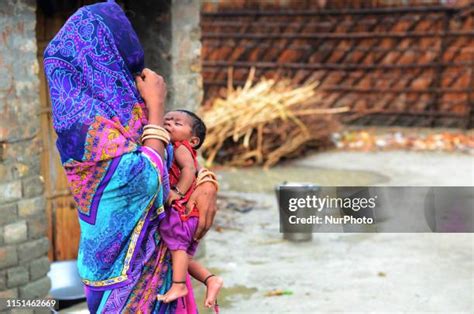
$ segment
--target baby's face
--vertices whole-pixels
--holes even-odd
[[[169,132],[170,136],[172,142],[181,141],[190,141],[193,136],[192,131],[192,119],[186,113],[177,111],[172,111],[165,114],[164,119],[164,128]]]

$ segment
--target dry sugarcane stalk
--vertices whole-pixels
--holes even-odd
[[[201,114],[208,128],[208,134],[203,145],[203,153],[208,165],[212,164],[215,160],[232,165],[248,165],[259,164],[268,167],[274,165],[282,158],[295,152],[309,142],[327,137],[332,132],[336,130],[339,126],[335,115],[341,113],[349,111],[348,107],[336,108],[323,108],[317,105],[322,103],[321,97],[317,92],[318,82],[308,82],[301,86],[294,85],[291,81],[286,79],[276,80],[262,78],[253,85],[255,69],[251,69],[249,76],[243,87],[232,87],[232,69],[229,69],[229,78],[226,98],[217,98],[213,100],[211,106],[203,110]]]

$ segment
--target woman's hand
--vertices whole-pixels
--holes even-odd
[[[164,113],[164,105],[166,97],[167,91],[166,84],[161,76],[146,67],[142,72],[141,75],[136,77],[136,82],[138,90],[140,94],[144,100],[146,105],[149,112],[149,118],[156,118],[157,115],[161,116],[161,120]]]
[[[214,184],[209,182],[205,182],[196,187],[195,191],[191,195],[187,203],[187,212],[191,212],[192,209],[195,205],[199,210],[199,224],[193,239],[197,240],[201,239],[207,232],[210,228],[212,226],[217,209],[217,203],[216,205],[217,195],[217,190]]]
[[[165,105],[164,104],[166,96],[166,85],[163,78],[150,69],[145,68],[142,72],[141,75],[136,77],[136,82],[137,88],[145,102],[148,110],[148,123],[161,126],[163,125],[163,121]],[[165,145],[160,139],[150,138],[145,140],[143,144],[155,150],[163,159],[165,154]]]

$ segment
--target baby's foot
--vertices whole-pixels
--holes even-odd
[[[221,288],[222,288],[223,284],[223,279],[217,276],[213,276],[208,278],[207,283],[207,288],[206,297],[204,305],[209,308],[211,308],[215,306],[217,297]]]
[[[183,297],[187,295],[188,291],[185,283],[173,283],[169,291],[164,295],[157,295],[157,299],[158,301],[162,301],[165,303],[169,303],[181,297]]]

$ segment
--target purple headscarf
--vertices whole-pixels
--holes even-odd
[[[67,21],[65,25],[49,44],[44,53],[45,73],[49,83],[53,114],[53,123],[58,136],[57,145],[63,164],[78,161],[97,161],[112,158],[134,149],[133,142],[137,142],[142,124],[144,106],[136,106],[143,102],[135,86],[133,74],[143,69],[144,57],[143,51],[136,34],[121,8],[115,2],[110,1],[81,8]],[[116,137],[111,138],[117,149],[94,155],[94,143],[88,143],[87,134],[94,123],[105,124],[110,138],[110,130],[115,130]]]

